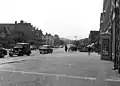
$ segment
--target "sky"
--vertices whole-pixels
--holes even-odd
[[[47,31],[47,33],[51,33],[52,35],[57,34],[61,37],[72,39],[76,39],[75,38],[76,35],[78,40],[79,39],[85,38],[89,36],[90,30],[99,30],[100,24],[99,26],[100,20],[100,13],[102,12],[103,4],[103,0],[1,0],[0,3],[0,23],[13,23],[16,21],[24,20],[26,22],[32,23],[33,26],[35,26],[43,31],[44,35]]]

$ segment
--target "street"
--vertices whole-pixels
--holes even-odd
[[[54,49],[54,52],[51,54],[43,54],[41,55],[38,50],[34,51],[32,51],[32,55],[30,56],[14,57],[10,57],[8,56],[2,59],[0,59],[0,86],[119,86],[120,84],[120,75],[119,75],[114,71],[112,70],[113,64],[113,63],[108,61],[104,61],[100,60],[100,55],[93,53],[92,52],[90,56],[88,56],[88,53],[84,52],[72,52],[66,53],[63,48],[59,48],[61,49]]]

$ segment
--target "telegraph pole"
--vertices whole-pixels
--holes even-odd
[[[76,45],[76,40],[77,36],[75,36],[75,47]]]

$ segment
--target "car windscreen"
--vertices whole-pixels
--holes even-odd
[[[38,47],[41,48],[48,48],[44,46],[43,46]]]
[[[19,44],[17,44],[13,47],[16,48],[22,48],[23,46]]]
[[[51,47],[47,45],[43,45],[43,47],[48,48],[49,48]]]

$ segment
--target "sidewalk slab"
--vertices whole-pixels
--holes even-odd
[[[29,59],[33,58],[34,54],[38,51],[32,51],[32,54],[29,56],[21,56],[15,57],[17,56],[13,57],[9,57],[9,54],[7,54],[4,58],[0,58],[0,65],[3,64],[13,63],[23,61],[29,60]]]
[[[108,60],[109,61],[103,60],[100,59],[101,56],[96,54],[93,55],[96,55],[92,57],[95,58],[99,58],[99,62],[101,62],[102,63],[104,67],[104,71],[106,74],[105,73],[106,77],[108,77],[110,79],[117,81],[119,81],[120,83],[120,74],[117,74],[119,73],[115,70],[112,70],[112,69],[114,65],[114,63],[113,62]],[[97,61],[98,61],[98,60],[97,59]]]
[[[5,64],[18,62],[23,61],[25,61],[31,58],[32,57],[14,57],[10,58],[6,58],[0,59],[0,65]]]

